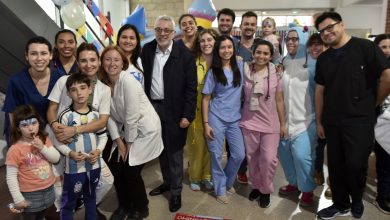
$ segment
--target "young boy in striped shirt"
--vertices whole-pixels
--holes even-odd
[[[60,215],[63,220],[73,219],[73,211],[76,205],[76,200],[82,196],[84,201],[85,211],[85,220],[96,220],[96,188],[99,181],[100,173],[100,162],[99,158],[107,141],[107,137],[105,128],[97,133],[86,133],[78,134],[76,126],[83,125],[99,119],[99,113],[91,108],[88,104],[88,98],[92,91],[90,84],[90,78],[81,74],[77,73],[70,75],[66,82],[66,87],[68,91],[68,95],[72,100],[72,104],[59,115],[58,122],[68,126],[74,126],[74,131],[75,135],[71,141],[66,144],[60,143],[56,145],[58,149],[65,157],[64,182],[63,186],[62,201]]]

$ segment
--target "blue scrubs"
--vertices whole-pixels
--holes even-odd
[[[233,77],[233,72],[230,70],[224,69],[224,73],[227,79],[228,84],[225,86],[217,82],[213,74],[211,69],[208,71],[202,93],[208,95],[214,95],[210,102],[208,116],[208,122],[214,133],[214,139],[210,140],[207,140],[211,158],[211,170],[215,193],[218,197],[226,194],[226,190],[233,186],[237,173],[241,163],[245,156],[245,150],[242,134],[239,127],[239,123],[241,116],[240,112],[241,100],[241,94],[243,79],[243,63],[242,61],[238,63],[241,75],[241,82],[240,86],[234,87],[232,83]],[[224,169],[222,166],[222,157],[224,146],[225,136],[228,142],[231,155]]]
[[[78,69],[77,61],[76,63],[75,61],[71,68],[69,72],[66,72],[59,58],[55,58],[57,59],[53,59],[52,64],[50,67],[50,68],[52,72],[57,71],[59,74],[64,75],[69,75],[76,72]]]
[[[37,89],[29,73],[27,67],[20,72],[13,75],[10,79],[8,83],[5,102],[2,110],[6,113],[5,122],[5,128],[4,132],[8,141],[10,125],[8,113],[12,113],[16,107],[21,105],[30,104],[36,109],[39,115],[43,118],[46,123],[46,114],[49,103],[48,97],[50,93],[56,82],[62,75],[56,71],[51,72],[50,82],[49,83],[48,90],[45,96],[42,96]]]

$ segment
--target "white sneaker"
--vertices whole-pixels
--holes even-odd
[[[215,196],[217,197],[217,201],[222,204],[228,204],[229,202],[229,198],[225,195],[221,195],[223,196]]]
[[[231,195],[236,193],[235,189],[233,188],[235,187],[232,187],[228,189],[227,192],[227,193],[231,194]]]

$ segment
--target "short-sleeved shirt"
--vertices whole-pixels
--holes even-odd
[[[19,187],[21,192],[30,192],[45,189],[54,184],[55,178],[52,170],[52,166],[50,162],[41,154],[39,150],[32,146],[22,142],[18,142],[11,146],[7,153],[6,160],[6,165],[14,166],[18,168],[18,172],[17,179],[18,177]],[[53,146],[48,138],[46,138],[45,145],[48,146]]]
[[[379,47],[372,42],[368,40],[352,37],[343,47],[336,49],[330,48],[320,55],[317,61],[315,80],[317,84],[325,86],[324,93],[323,118],[322,119],[324,124],[333,125],[356,125],[358,124],[373,125],[376,119],[375,115],[376,95],[378,80],[383,70],[390,68],[390,64]]]
[[[250,130],[266,133],[280,133],[280,124],[279,117],[277,112],[276,103],[276,93],[283,91],[283,85],[282,81],[277,73],[274,65],[271,62],[268,72],[263,77],[263,89],[264,95],[258,97],[259,105],[259,110],[253,111],[249,110],[249,106],[253,85],[253,81],[244,76],[244,81],[243,88],[245,100],[241,113],[242,115],[240,126]],[[266,101],[266,96],[268,92],[270,97]],[[269,78],[269,84],[267,83]]]
[[[75,110],[71,105],[66,109],[60,113],[58,120],[61,124],[68,126],[79,126],[91,123],[91,122],[99,119],[99,113],[91,109],[86,113],[80,113]],[[99,135],[106,135],[105,132],[100,132],[100,131],[96,133],[92,132],[79,134],[74,140],[67,145],[72,151],[77,152],[89,153],[90,152],[97,149],[99,139]],[[65,173],[80,173],[96,169],[100,167],[100,159],[97,163],[93,164],[85,161],[78,162],[71,158],[67,156],[65,159]]]
[[[213,73],[212,69],[209,69],[206,78],[202,93],[213,96],[209,107],[209,111],[225,122],[233,122],[239,120],[241,117],[240,109],[241,105],[241,93],[243,81],[243,61],[237,61],[241,76],[241,81],[239,86],[234,87],[232,82],[233,78],[233,71],[228,69],[223,69],[224,74],[227,79],[227,85],[223,85],[217,81]]]
[[[68,73],[66,71],[63,66],[59,58],[56,58],[52,60],[52,65],[51,63],[50,69],[53,71],[57,71],[59,74],[64,75],[69,75],[73,73],[77,72],[78,68],[77,62],[75,61],[72,66]]]
[[[46,114],[49,102],[48,97],[56,82],[62,75],[57,72],[51,72],[51,74],[47,92],[45,96],[42,96],[37,89],[29,73],[27,68],[11,77],[8,83],[6,97],[3,109],[6,113],[10,113],[14,111],[16,107],[21,105],[30,104],[35,107],[41,117],[46,120]]]
[[[51,73],[50,79],[47,92],[45,96],[42,96],[37,89],[28,71],[27,67],[20,72],[13,75],[10,79],[8,83],[5,101],[4,102],[3,111],[8,114],[13,112],[17,106],[23,105],[30,104],[34,107],[40,116],[47,122],[46,114],[49,103],[48,97],[54,86],[56,82],[62,75],[55,71]],[[7,141],[9,136],[10,130],[10,123],[8,115],[6,115],[5,120],[5,126],[4,131]]]
[[[250,48],[248,48],[243,45],[242,45],[240,41],[239,40],[236,48],[236,54],[241,57],[242,57],[243,61],[245,62],[249,62],[253,60],[252,51],[253,44]]]

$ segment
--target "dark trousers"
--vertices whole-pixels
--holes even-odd
[[[340,209],[345,209],[351,206],[350,195],[353,201],[361,201],[365,186],[368,166],[368,159],[374,139],[374,131],[373,126],[357,125],[353,126],[325,126],[325,131],[327,143],[327,150],[330,185],[332,192],[332,199],[335,206]]]
[[[378,144],[380,143],[375,142],[376,163],[377,181],[378,179],[377,186],[377,200],[385,200],[390,198],[390,155]]]
[[[176,196],[181,195],[182,188],[183,172],[183,146],[176,146],[171,142],[175,142],[172,135],[167,131],[169,131],[168,127],[173,125],[168,124],[165,119],[164,103],[162,102],[152,100],[151,102],[153,106],[160,118],[162,130],[162,136],[164,147],[163,151],[159,157],[160,166],[164,182],[164,185],[169,186],[170,188],[171,195]]]
[[[326,139],[324,139],[318,138],[317,142],[318,144],[316,148],[315,166],[315,170],[319,172],[323,172],[324,155],[324,151],[326,143]]]
[[[119,204],[119,206],[126,210],[134,210],[142,212],[147,209],[149,201],[148,201],[144,183],[141,172],[145,164],[134,166],[130,166],[128,160],[124,161],[121,159],[117,162],[118,154],[118,148],[116,148],[113,153],[111,158],[108,164],[111,171],[114,177],[114,185],[116,192]]]
[[[246,157],[245,157],[241,164],[239,169],[238,172],[240,174],[245,174],[247,170],[247,161]]]
[[[90,220],[94,220],[97,218],[96,213],[96,188],[99,181],[101,168],[97,168],[88,172],[70,174],[64,173],[64,181],[62,197],[61,201],[62,205],[60,213],[61,220],[69,220],[73,219],[73,212],[76,207],[76,202],[78,198],[83,197],[84,204],[85,208],[85,219]]]

